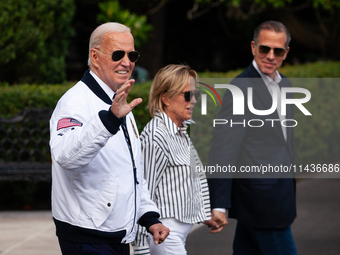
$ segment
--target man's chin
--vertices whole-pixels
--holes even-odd
[[[130,77],[123,77],[125,78],[119,77],[121,78],[116,78],[114,82],[116,85],[117,83],[119,88],[120,87],[128,81]]]
[[[263,68],[263,70],[261,70],[262,73],[268,76],[271,76],[275,73],[276,69],[274,68]]]

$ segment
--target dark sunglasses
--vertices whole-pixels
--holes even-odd
[[[110,53],[103,51],[98,48],[94,48],[97,49],[97,50],[107,54],[111,55],[113,61],[115,61],[115,62],[120,60],[125,56],[126,52],[122,50],[117,50],[112,53]],[[129,60],[134,63],[135,62],[139,59],[140,55],[138,51],[129,51],[131,52],[127,52]]]
[[[260,45],[259,48],[259,52],[262,54],[267,54],[269,53],[271,49],[274,49],[274,52],[275,56],[280,57],[284,56],[284,55],[286,51],[287,50],[283,48],[271,48],[271,47],[263,45]]]
[[[191,91],[179,92],[184,94],[184,97],[186,102],[190,102],[191,98],[194,96],[196,100],[198,100],[200,96],[201,92],[198,90],[193,90]]]

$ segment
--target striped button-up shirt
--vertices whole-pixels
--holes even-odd
[[[151,198],[156,204],[160,211],[161,218],[169,218],[173,217],[182,222],[191,224],[201,222],[210,219],[210,207],[209,192],[206,178],[204,173],[195,172],[202,164],[194,147],[186,131],[187,125],[183,122],[180,128],[168,117],[166,113],[156,113],[154,117],[146,126],[140,136],[144,161],[145,180],[147,180]],[[145,229],[139,227],[135,244],[135,254],[148,254],[147,251],[138,253],[139,248],[147,246],[146,233]]]

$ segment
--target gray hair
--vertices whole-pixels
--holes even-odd
[[[117,32],[131,32],[130,28],[122,24],[115,22],[109,22],[103,24],[99,26],[92,32],[89,43],[89,48],[88,65],[90,68],[92,63],[91,60],[90,52],[91,48],[99,47],[101,45],[104,35],[108,33]]]
[[[266,21],[262,23],[255,29],[254,34],[253,40],[257,46],[258,42],[258,39],[261,31],[264,30],[269,30],[278,33],[284,32],[286,34],[286,38],[285,47],[286,49],[289,45],[291,38],[290,34],[288,30],[281,22],[275,21]]]

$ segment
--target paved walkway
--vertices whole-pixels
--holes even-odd
[[[55,233],[55,229],[53,221],[51,217],[51,212],[47,212],[0,212],[0,255],[15,255],[60,255],[58,243]]]
[[[340,179],[305,179],[297,183],[297,217],[292,226],[292,231],[297,247],[299,255],[340,255]],[[189,235],[187,239],[187,250],[189,255],[232,255],[232,243],[236,224],[235,220],[230,219],[228,224],[220,234],[209,234],[205,227],[200,228]]]
[[[336,255],[340,254],[340,179],[309,179],[309,180],[298,181],[297,190],[298,216],[292,227],[298,250],[300,255]],[[51,217],[51,213],[47,211],[39,212],[9,212],[0,212],[0,255],[60,255],[58,243],[55,233],[55,228]],[[230,219],[228,226],[219,234],[209,234],[208,229],[204,226],[196,226],[187,239],[187,245],[188,255],[232,255],[232,241],[236,222]]]

